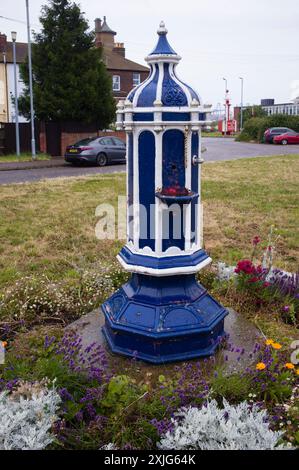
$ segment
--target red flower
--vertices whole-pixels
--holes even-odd
[[[256,244],[260,243],[261,239],[259,238],[261,237],[255,236],[252,241],[253,246],[254,245],[258,245]]]
[[[253,261],[249,260],[245,259],[246,260],[240,260],[237,264],[235,271],[237,273],[243,272],[245,274],[255,274],[255,267],[252,262]]]
[[[265,287],[269,287],[271,284],[268,282],[264,282],[263,285]]]
[[[162,189],[161,194],[168,196],[183,196],[188,195],[188,189],[177,185],[169,187],[167,187]]]

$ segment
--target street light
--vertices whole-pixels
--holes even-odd
[[[34,123],[34,113],[33,98],[32,67],[31,44],[30,32],[29,9],[29,2],[30,1],[26,0],[26,10],[27,26],[28,48],[28,56],[29,78],[29,82],[30,100],[30,104],[31,126],[31,139],[32,159],[35,160],[36,158],[35,134]]]
[[[15,112],[15,121],[16,143],[16,153],[19,158],[20,154],[20,144],[19,129],[18,108],[18,95],[17,78],[16,57],[16,43],[17,33],[14,31],[11,32],[11,37],[13,45],[13,54],[14,76],[14,86],[15,94],[14,98]]]
[[[227,112],[226,101],[227,85],[227,79],[225,78],[222,79],[225,81],[225,110],[224,127],[224,135],[226,136],[227,119]]]
[[[239,77],[239,78],[241,81],[241,101],[240,118],[240,129],[242,132],[243,126],[243,81],[244,81],[243,77]]]

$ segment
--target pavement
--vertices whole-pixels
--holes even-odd
[[[68,177],[89,175],[103,173],[125,172],[125,165],[110,165],[106,167],[100,167],[88,165],[75,167],[65,162],[62,157],[53,157],[51,160],[8,163],[2,163],[0,158],[0,184],[6,184],[27,182],[31,182],[49,178]],[[224,138],[204,137],[202,140],[203,146],[208,149],[203,155],[205,162],[232,160],[243,158],[278,155],[293,154],[299,154],[299,145],[292,145],[283,146],[264,144],[237,142],[230,138]]]
[[[10,171],[23,170],[32,169],[60,167],[65,166],[65,162],[63,157],[53,157],[48,160],[35,160],[25,161],[17,162],[19,161],[13,162],[1,162],[1,156],[0,158],[0,171]]]

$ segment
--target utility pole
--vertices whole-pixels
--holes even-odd
[[[244,80],[243,77],[239,77],[239,78],[241,81],[241,104],[240,109],[241,107],[240,112],[240,131],[242,131],[243,127],[243,84]]]
[[[30,32],[29,9],[29,0],[26,0],[26,8],[27,26],[28,48],[28,55],[29,77],[29,81],[30,101],[30,105],[31,127],[31,139],[32,159],[34,160],[36,159],[36,155],[35,134],[34,121],[35,115],[34,115],[33,92],[32,68],[31,43]]]
[[[17,77],[16,56],[16,42],[17,34],[14,30],[13,32],[12,30],[11,35],[13,46],[13,56],[14,78],[14,92],[15,90],[14,96],[15,118],[15,122],[16,144],[16,153],[17,157],[20,157],[20,146],[19,127],[18,106],[18,84]]]

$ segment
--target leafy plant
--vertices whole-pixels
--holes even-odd
[[[208,402],[201,409],[192,407],[187,408],[183,408],[177,412],[172,420],[174,428],[161,437],[158,447],[163,450],[258,450],[271,450],[284,448],[284,445],[277,445],[283,434],[284,433],[271,431],[267,422],[267,412],[254,405],[249,404],[245,401],[235,406],[231,405],[224,398],[223,403],[223,408],[219,408],[215,400]]]
[[[7,391],[0,392],[0,450],[40,450],[45,448],[54,440],[54,436],[51,432],[51,427],[57,418],[56,413],[61,400],[55,388],[48,389],[42,384],[35,384],[22,382],[10,395]]]
[[[107,392],[105,398],[102,400],[101,405],[104,409],[108,409],[113,410],[114,413],[120,409],[130,405],[132,402],[138,398],[138,396],[146,391],[146,387],[144,386],[140,388],[136,387],[128,376],[124,375],[117,375],[119,376],[112,377],[108,385]]]

